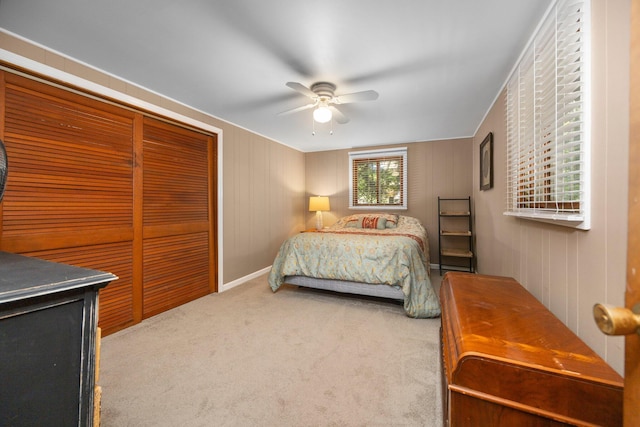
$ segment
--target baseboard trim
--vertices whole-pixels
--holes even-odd
[[[227,283],[222,285],[217,292],[223,292],[233,288],[262,275],[269,272],[272,266],[269,266],[248,275]]]

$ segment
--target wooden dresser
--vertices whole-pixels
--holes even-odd
[[[445,274],[440,291],[442,310],[441,342],[443,366],[443,411],[445,426],[495,426],[622,425],[623,379],[518,282],[511,278],[451,272]]]

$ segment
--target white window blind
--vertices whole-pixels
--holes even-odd
[[[360,208],[365,209],[407,209],[407,147],[401,148],[387,149],[353,152],[349,152],[349,208],[356,209]]]
[[[506,85],[507,175],[506,214],[557,223],[583,229],[590,228],[590,194],[589,173],[590,165],[588,101],[589,79],[589,55],[587,2],[574,0],[560,0],[549,11]]]

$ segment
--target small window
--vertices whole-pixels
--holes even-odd
[[[349,207],[355,209],[407,209],[407,203],[406,197],[407,191],[407,148],[403,148],[376,150],[349,153],[350,198]]]

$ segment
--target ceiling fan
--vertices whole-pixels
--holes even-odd
[[[335,95],[336,85],[328,82],[319,82],[315,83],[308,88],[300,83],[294,82],[287,82],[286,86],[310,98],[313,102],[303,106],[281,112],[279,115],[284,115],[315,108],[313,115],[315,121],[321,123],[329,122],[333,117],[339,123],[343,124],[348,122],[349,120],[341,111],[336,108],[336,105],[351,103],[355,102],[376,100],[379,96],[377,92],[372,90],[351,93],[337,96]]]

